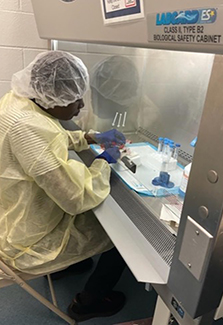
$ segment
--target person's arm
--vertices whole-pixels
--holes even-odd
[[[113,147],[114,145],[115,144],[119,146],[124,146],[124,145],[126,141],[124,134],[123,134],[115,129],[113,129],[102,133],[91,131],[87,133],[80,131],[66,131],[69,137],[69,149],[73,149],[76,151],[80,151],[89,148],[85,146],[87,141],[87,144],[94,144],[96,143],[101,144],[105,146],[105,148]]]
[[[72,149],[78,152],[82,151],[83,150],[88,149],[90,144],[95,144],[96,142],[94,139],[94,138],[93,134],[89,134],[85,132],[81,131],[66,131],[69,137],[69,149]]]
[[[89,146],[88,142],[86,138],[86,133],[80,130],[76,131],[67,131],[66,129],[67,136],[68,134],[69,141],[69,145],[68,149],[77,151],[78,152],[85,150],[89,148]]]
[[[16,122],[11,132],[11,146],[14,154],[30,181],[35,181],[38,186],[42,188],[51,199],[63,210],[68,213],[73,215],[78,214],[93,208],[100,204],[106,198],[110,191],[110,186],[109,182],[110,176],[110,168],[107,162],[102,159],[96,159],[89,168],[79,161],[72,160],[68,160],[67,148],[68,140],[64,133],[60,133],[51,127],[46,123],[34,123],[26,119]]]
[[[105,160],[97,159],[92,164],[90,168],[87,168],[83,163],[73,160],[68,160],[67,162],[63,162],[60,167],[45,174],[34,177],[34,180],[59,207],[68,214],[75,215],[89,210],[97,206],[104,201],[104,200],[108,195],[110,191],[110,186],[109,182],[110,176],[110,169],[108,164]]]
[[[90,133],[85,133],[85,135],[84,135],[86,140],[88,144],[95,144],[98,142],[95,141],[94,134]]]

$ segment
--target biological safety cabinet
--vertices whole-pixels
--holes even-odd
[[[222,233],[223,221],[222,217],[223,201],[223,149],[222,145],[223,131],[223,1],[187,1],[183,3],[170,0],[168,2],[143,0],[32,0],[37,25],[40,37],[52,40],[52,48],[70,52],[83,60],[90,72],[90,89],[85,99],[86,108],[74,122],[65,123],[64,127],[71,128],[80,127],[86,130],[104,131],[114,127],[125,133],[126,137],[131,143],[126,146],[126,150],[136,167],[135,173],[126,161],[113,166],[111,195],[94,211],[97,217],[119,250],[138,281],[152,284],[159,296],[153,324],[168,324],[170,313],[181,324],[212,324],[212,319],[223,316],[219,307],[223,291],[223,240]],[[174,186],[171,188],[153,185],[152,180],[159,175],[157,149],[160,138],[166,138],[180,144],[177,158],[178,164],[172,172],[169,164],[167,171]],[[183,173],[183,167],[192,161],[192,165],[186,195],[184,199],[178,195],[179,175]],[[91,151],[80,154],[81,159],[88,164],[92,160],[93,151],[97,152],[102,149],[94,146]],[[198,135],[196,147],[191,147],[190,142]],[[158,311],[166,308],[167,314]],[[70,155],[76,159],[75,152]],[[163,319],[158,318],[162,313]]]

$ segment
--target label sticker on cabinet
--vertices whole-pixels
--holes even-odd
[[[141,0],[101,0],[102,11],[104,22],[105,24],[118,23],[127,21],[135,19],[143,18],[144,16],[144,12],[143,1]]]

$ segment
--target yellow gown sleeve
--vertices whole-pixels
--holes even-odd
[[[70,150],[74,150],[78,152],[85,150],[89,148],[89,146],[84,136],[86,132],[80,131],[66,131],[68,135],[69,139],[69,148]]]
[[[89,168],[79,161],[68,159],[68,152],[69,140],[66,132],[59,132],[57,127],[54,127],[52,121],[48,121],[42,117],[42,121],[37,121],[33,118],[28,116],[20,119],[14,124],[10,132],[10,137],[12,152],[27,176],[27,180],[35,182],[38,186],[44,190],[43,195],[49,196],[62,210],[71,215],[75,215],[91,209],[97,206],[106,198],[110,191],[110,186],[109,182],[110,176],[110,168],[107,162],[100,159],[96,159]]]

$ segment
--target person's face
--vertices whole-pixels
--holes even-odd
[[[72,103],[65,107],[57,106],[56,106],[52,109],[48,109],[47,112],[53,116],[60,120],[69,120],[78,115],[80,111],[84,106],[84,102],[83,99],[78,99],[78,100],[73,103]]]

